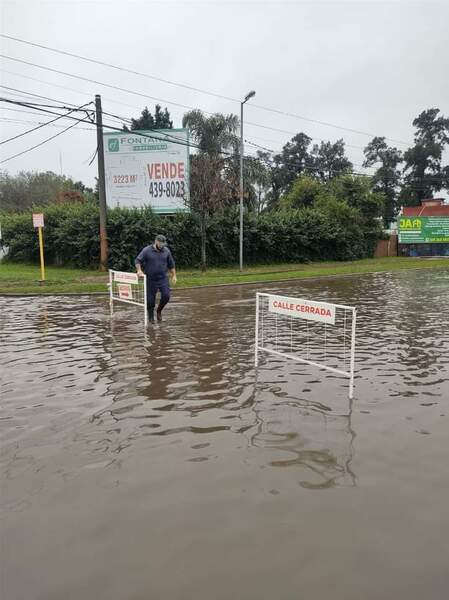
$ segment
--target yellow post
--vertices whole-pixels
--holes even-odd
[[[42,227],[38,227],[39,242],[40,252],[41,277],[41,281],[45,281],[45,272],[44,257],[43,242]]]

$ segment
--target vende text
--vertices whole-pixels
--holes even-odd
[[[147,164],[147,168],[150,179],[184,179],[185,175],[185,166],[184,162],[173,163],[171,162],[164,162],[162,163],[157,163]]]

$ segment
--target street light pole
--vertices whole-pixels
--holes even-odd
[[[103,137],[102,116],[101,95],[95,95],[96,117],[97,141],[98,176],[99,206],[100,236],[100,271],[107,271],[108,254],[107,223],[107,210],[105,188],[105,173],[104,154]]]
[[[239,248],[239,255],[240,271],[243,272],[243,192],[243,165],[244,149],[243,126],[243,107],[246,102],[251,98],[255,96],[255,91],[250,91],[245,97],[241,104],[240,134],[240,225]]]

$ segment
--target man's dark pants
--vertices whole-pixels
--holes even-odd
[[[147,287],[147,307],[150,319],[154,319],[154,312],[156,301],[156,295],[159,290],[161,295],[157,311],[160,312],[169,301],[170,299],[170,290],[168,278],[165,278],[161,280],[149,280]]]

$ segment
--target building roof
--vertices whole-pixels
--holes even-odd
[[[439,198],[432,198],[430,199],[426,199],[421,201],[421,206],[403,207],[402,212],[402,216],[407,216],[411,217],[416,216],[420,216],[424,217],[429,216],[445,216],[449,217],[449,204],[444,204],[444,200]]]

